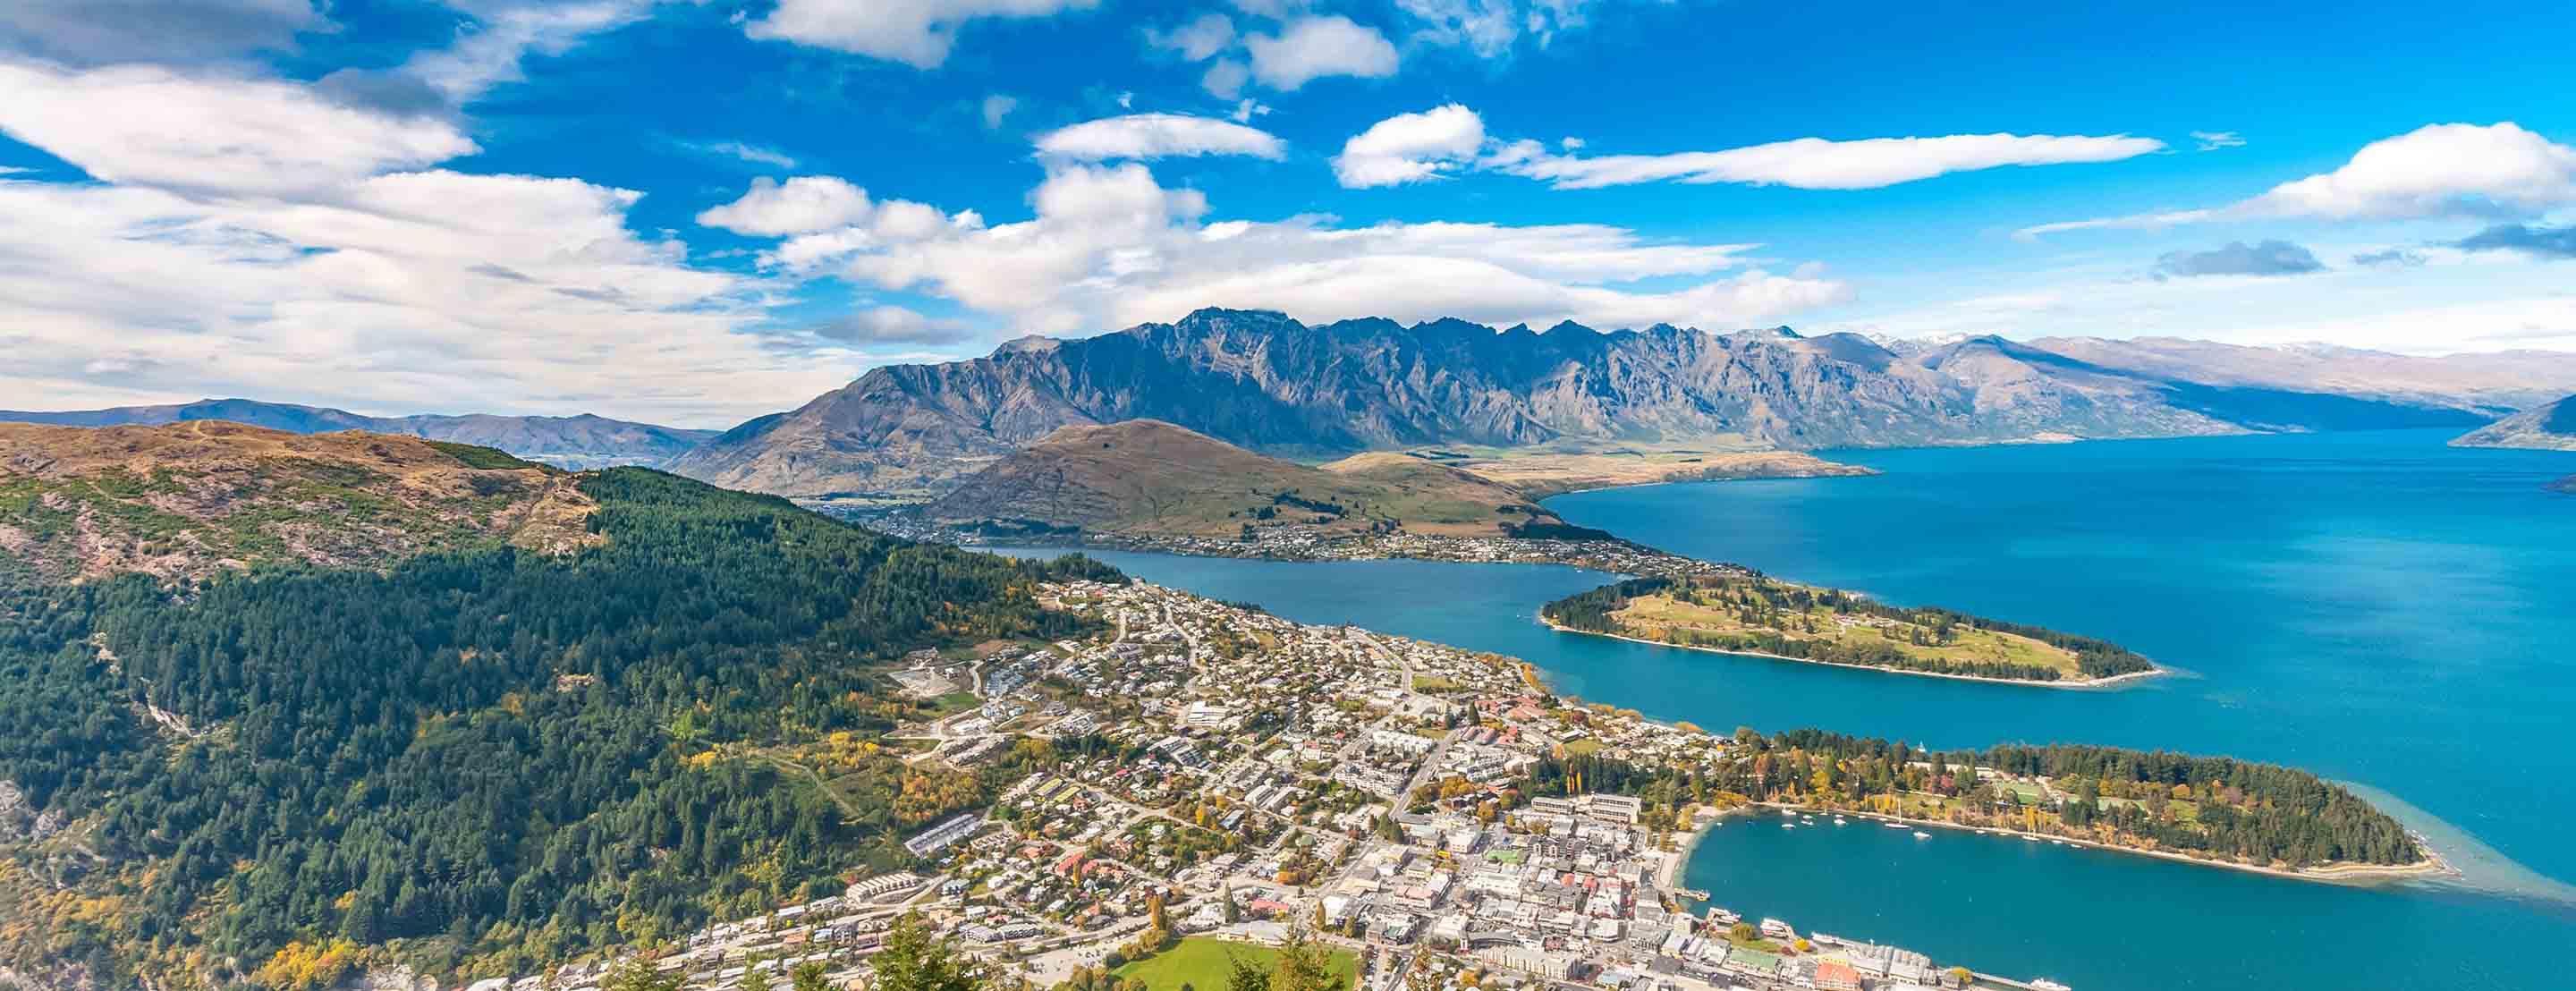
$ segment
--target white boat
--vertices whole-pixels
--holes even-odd
[[[1838,826],[1847,825],[1847,821],[1842,818],[1838,817],[1834,819],[1834,824]]]
[[[1912,833],[1913,837],[1919,840],[1924,839],[1929,839],[1931,834],[1919,830]]]
[[[1784,808],[1779,810],[1781,815],[1785,817],[1795,817],[1798,813],[1793,809]]]
[[[1895,829],[1903,829],[1907,828],[1904,823],[1890,821],[1883,824],[1886,828]]]
[[[1782,829],[1792,829],[1796,828],[1795,824],[1787,823],[1780,824]]]
[[[2037,838],[2029,836],[2020,837],[2027,842],[2037,842]]]

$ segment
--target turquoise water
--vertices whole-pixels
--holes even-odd
[[[2383,793],[2473,869],[2471,883],[2367,890],[2296,882],[2017,840],[1938,832],[1931,841],[1876,827],[1781,830],[1774,823],[1734,824],[1711,833],[1688,875],[1725,905],[1846,936],[1888,940],[2005,975],[2051,976],[2084,991],[2161,988],[2540,988],[2576,943],[2576,840],[2576,719],[2576,498],[2542,492],[2541,483],[2576,470],[2576,455],[2447,449],[2440,433],[2394,432],[1838,453],[1887,473],[1873,478],[1670,485],[1574,494],[1549,503],[1570,520],[1678,551],[1912,603],[1935,603],[2112,638],[2186,673],[2103,692],[1999,686],[1689,652],[1552,632],[1530,621],[1538,604],[1603,580],[1572,568],[1395,562],[1304,564],[1105,554],[1138,576],[1317,622],[1345,622],[1532,659],[1566,692],[1716,729],[1812,726],[1952,746],[2060,740],[2189,750],[2292,763]]]

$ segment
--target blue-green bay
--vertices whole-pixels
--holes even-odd
[[[2468,870],[2467,882],[2359,890],[1949,831],[1927,840],[1876,828],[1786,830],[1737,822],[1712,832],[1688,875],[1727,906],[1842,935],[1891,941],[1999,973],[2052,976],[2085,991],[2161,988],[2535,988],[2555,982],[2551,951],[2576,947],[2576,913],[2565,882],[2576,878],[2576,746],[2567,741],[2576,677],[2576,499],[2540,487],[2576,468],[2576,455],[2445,448],[2443,433],[2393,432],[1835,453],[1882,470],[1880,477],[1652,486],[1560,496],[1549,504],[1568,519],[1672,550],[1909,603],[1937,604],[2114,639],[2180,672],[2124,688],[2094,691],[1992,685],[1691,652],[1553,632],[1533,621],[1537,605],[1606,580],[1578,569],[1391,561],[1311,564],[1104,554],[1138,576],[1314,622],[1343,622],[1527,658],[1569,693],[1715,729],[1813,726],[1953,747],[2023,739],[2158,747],[2297,764],[2384,796]]]

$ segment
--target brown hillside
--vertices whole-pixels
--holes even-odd
[[[1501,535],[1506,522],[1561,522],[1508,487],[1403,454],[1364,455],[1320,468],[1268,457],[1159,420],[1132,420],[1113,424],[1068,426],[992,464],[923,510],[925,517],[952,525],[1031,525],[1133,536],[1158,535],[1230,536],[1250,527],[1295,527],[1326,534],[1354,534],[1391,529],[1438,535]]]
[[[303,435],[221,421],[192,421],[158,426],[75,427],[0,423],[0,577],[64,579],[133,571],[186,579],[263,562],[299,561],[335,565],[371,564],[474,539],[503,539],[553,551],[590,542],[583,524],[592,506],[565,475],[489,449],[359,432]]]

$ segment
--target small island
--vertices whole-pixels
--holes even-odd
[[[2157,673],[2160,669],[2141,655],[2101,640],[1934,607],[1895,607],[1849,592],[1781,581],[1748,571],[1725,570],[1631,579],[1550,603],[1541,609],[1541,619],[1557,629],[1677,647],[1940,676],[2056,686],[2090,686]]]

